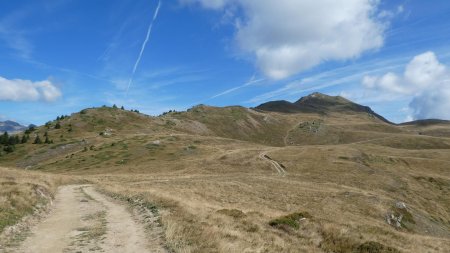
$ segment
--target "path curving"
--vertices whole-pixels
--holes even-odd
[[[268,156],[266,151],[259,153],[259,158],[260,158],[267,161],[268,162],[274,167],[279,175],[284,176],[287,174],[287,173],[282,165]]]

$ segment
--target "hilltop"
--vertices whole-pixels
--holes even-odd
[[[370,107],[360,105],[340,96],[331,96],[316,92],[301,98],[297,101],[293,103],[286,101],[273,101],[261,104],[255,108],[264,111],[268,111],[286,113],[308,113],[329,114],[335,112],[341,112],[346,114],[357,113],[365,113],[381,120],[387,123],[392,124],[392,123],[373,111]]]

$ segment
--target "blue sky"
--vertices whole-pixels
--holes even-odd
[[[200,103],[218,106],[233,105],[254,106],[267,101],[282,99],[292,101],[316,91],[332,95],[340,95],[372,108],[394,122],[423,118],[450,118],[450,2],[443,0],[428,1],[412,0],[278,0],[123,0],[15,0],[0,0],[0,120],[12,119],[25,124],[42,124],[58,115],[72,113],[88,107],[117,104],[153,115],[172,109],[183,110]]]

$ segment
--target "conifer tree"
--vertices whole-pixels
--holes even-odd
[[[42,140],[41,140],[39,135],[37,135],[33,143],[34,144],[42,144]]]
[[[9,139],[6,144],[11,145],[15,145],[16,144],[16,140],[14,136],[10,136]]]
[[[26,131],[25,129],[25,134],[29,134],[36,130],[34,125],[30,125],[28,129]]]
[[[21,142],[22,144],[27,143],[28,139],[28,137],[25,133],[22,137]]]
[[[7,144],[9,140],[9,136],[7,132],[3,132],[5,133],[1,136],[0,140],[0,144],[4,144],[5,145]]]

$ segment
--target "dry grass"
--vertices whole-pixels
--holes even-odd
[[[366,151],[362,143],[354,146],[324,146],[294,147],[274,149],[269,155],[287,166],[288,175],[284,178],[276,174],[269,164],[257,159],[258,151],[241,149],[233,153],[223,149],[217,156],[226,158],[219,160],[208,160],[201,156],[202,164],[195,160],[183,161],[184,169],[181,173],[176,170],[156,173],[108,175],[99,176],[98,183],[110,191],[130,195],[141,195],[161,208],[162,221],[166,229],[166,238],[175,252],[243,252],[248,251],[271,252],[350,252],[359,249],[363,252],[368,247],[379,247],[382,252],[408,252],[416,250],[423,252],[443,252],[449,245],[449,191],[448,162],[443,160],[407,158],[414,155],[416,151],[389,150],[389,156],[384,148],[369,146]],[[409,229],[395,229],[386,223],[384,217],[397,201],[404,201],[416,223]],[[298,222],[298,229],[280,229],[276,226],[270,226],[272,221],[299,211],[312,214],[313,218]],[[436,176],[432,179],[419,177],[424,174]],[[434,156],[442,158],[439,152],[434,151]],[[423,166],[431,168],[423,172]],[[243,165],[242,160],[250,163]]]
[[[448,137],[437,138],[420,135],[411,127],[399,127],[388,125],[366,115],[351,115],[347,117],[337,114],[327,115],[302,114],[294,115],[271,113],[264,114],[237,107],[223,109],[200,107],[185,114],[170,114],[160,118],[152,118],[132,114],[133,121],[124,121],[129,113],[106,108],[71,117],[74,132],[65,134],[67,141],[53,144],[62,145],[84,139],[88,143],[64,150],[53,156],[48,155],[49,147],[34,148],[31,144],[8,157],[1,157],[0,162],[13,165],[25,161],[33,161],[32,168],[54,173],[87,177],[106,191],[129,198],[138,197],[158,207],[168,246],[175,252],[427,252],[443,252],[450,247],[450,182]],[[385,215],[394,210],[397,201],[404,202],[413,222],[408,223],[408,228],[393,228],[385,222]],[[278,174],[271,164],[258,157],[264,151],[273,159],[283,164],[288,174],[284,177]],[[322,122],[317,131],[310,131],[304,122]],[[97,132],[107,128],[112,128],[112,136],[99,136]],[[52,136],[61,135],[61,130],[53,130],[48,133]],[[293,146],[284,146],[285,142]]]
[[[0,233],[7,227],[15,224],[25,216],[45,207],[45,206],[53,197],[58,186],[63,183],[64,179],[62,177],[45,174],[37,172],[28,172],[21,170],[4,168],[0,167]]]

